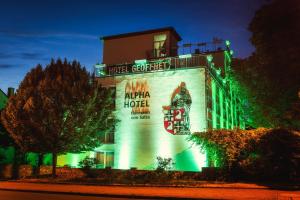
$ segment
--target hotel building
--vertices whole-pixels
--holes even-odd
[[[100,162],[99,167],[110,167],[118,169],[127,169],[131,168],[155,170],[157,163],[157,157],[170,158],[175,162],[174,169],[186,171],[201,171],[201,168],[212,165],[207,161],[205,152],[200,152],[199,147],[194,146],[187,138],[191,134],[211,129],[223,129],[244,128],[245,124],[242,118],[242,112],[239,99],[236,95],[236,90],[232,83],[230,76],[232,55],[229,41],[225,41],[215,38],[212,43],[178,44],[182,39],[175,29],[171,27],[102,37],[103,47],[103,63],[95,65],[95,72],[97,80],[102,86],[114,89],[115,109],[114,113],[119,121],[115,126],[114,132],[106,135],[104,144],[88,154],[97,158]],[[58,164],[63,165],[67,164],[76,166],[79,160],[83,159],[83,155],[69,154],[58,157]]]

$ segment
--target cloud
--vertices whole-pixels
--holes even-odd
[[[0,64],[0,69],[6,69],[15,67],[18,65],[12,64]]]
[[[60,38],[64,39],[73,38],[82,39],[93,40],[98,39],[98,37],[94,35],[78,33],[64,32],[32,32],[14,31],[0,30],[0,35],[11,37],[24,38],[36,38],[40,39],[45,38],[51,39],[49,38]]]
[[[3,52],[0,52],[0,59],[5,59],[14,57],[14,55],[12,54],[7,53]]]
[[[30,60],[38,60],[43,59],[43,58],[42,54],[38,53],[31,53],[23,52],[25,53],[20,53],[19,55],[21,59]]]
[[[15,58],[19,59],[28,60],[44,60],[45,58],[43,54],[34,52],[18,52],[8,53],[0,52],[0,60]],[[6,68],[4,66],[8,65],[7,64],[3,64],[2,68]]]

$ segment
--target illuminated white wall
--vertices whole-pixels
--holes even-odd
[[[170,105],[171,97],[174,90],[179,86],[181,82],[185,82],[186,86],[191,96],[192,102],[189,114],[191,127],[191,132],[202,131],[206,128],[205,84],[205,68],[198,68],[192,69],[172,71],[116,76],[116,111],[117,117],[121,120],[116,127],[115,140],[115,168],[119,168],[124,169],[132,167],[136,167],[139,169],[155,169],[156,165],[156,157],[159,156],[166,158],[172,158],[176,164],[176,170],[199,171],[202,167],[206,166],[206,156],[199,152],[199,148],[193,147],[191,143],[186,140],[187,135],[173,135],[167,132],[164,127],[164,121],[163,106]],[[150,95],[149,101],[150,109],[150,119],[131,119],[131,108],[124,108],[125,92],[125,88],[128,81],[133,83],[140,82],[147,82]]]

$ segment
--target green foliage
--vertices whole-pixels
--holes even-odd
[[[95,158],[91,158],[88,156],[87,155],[84,159],[79,162],[79,166],[80,166],[82,171],[86,174],[86,177],[91,178],[95,178],[99,175],[98,174],[95,168],[96,168],[97,164],[98,164],[98,160]]]
[[[163,158],[159,156],[157,158],[157,166],[156,170],[159,171],[168,171],[173,169],[173,167],[175,164],[172,159],[173,158]]]
[[[84,159],[79,162],[79,166],[82,168],[88,169],[92,168],[96,168],[97,164],[98,164],[98,160],[96,158],[92,158],[88,156],[87,155]]]
[[[278,179],[276,180],[292,179],[300,176],[299,172],[300,164],[300,133],[284,129],[265,129],[262,128],[254,130],[212,130],[191,135],[189,139],[199,146],[200,150],[206,152],[209,160],[214,162],[214,166],[220,166],[232,177],[259,179]]]
[[[257,11],[248,28],[252,33],[251,41],[256,49],[253,55],[244,60],[239,60],[233,64],[233,69],[238,75],[238,79],[245,87],[247,92],[247,96],[249,100],[249,109],[253,115],[251,124],[256,127],[260,126],[271,127],[283,127],[300,129],[300,100],[299,96],[300,88],[300,59],[299,55],[300,49],[300,24],[298,19],[300,18],[300,5],[298,0],[288,0],[284,1],[278,0],[273,0],[272,2],[264,6]]]
[[[1,116],[3,124],[17,145],[25,152],[49,153],[53,153],[53,173],[55,173],[57,155],[69,152],[78,153],[91,150],[101,145],[105,132],[110,131],[114,125],[114,118],[112,114],[113,101],[112,98],[112,91],[101,87],[94,81],[92,76],[76,61],[70,62],[58,60],[53,61],[43,69],[40,65],[30,71],[25,77],[15,95],[10,98]]]
[[[12,139],[9,135],[9,134],[6,130],[1,123],[1,119],[0,122],[0,146],[2,147],[6,147],[13,146],[14,144],[13,140]]]
[[[256,142],[262,134],[263,135],[266,131],[266,129],[261,128],[254,130],[243,130],[239,129],[231,130],[211,130],[204,132],[195,133],[188,138],[195,143],[193,144],[199,145],[202,152],[206,152],[208,156],[208,160],[211,160],[213,166],[224,167],[229,169],[242,159],[243,157],[247,156],[248,152],[251,147],[250,143],[251,144]]]

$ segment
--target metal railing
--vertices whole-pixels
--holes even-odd
[[[185,54],[187,55],[182,55],[174,57],[168,57],[156,59],[149,60],[145,60],[145,63],[141,64],[139,64],[139,66],[143,66],[147,67],[148,66],[150,68],[157,63],[165,62],[168,66],[163,70],[159,69],[157,70],[153,70],[134,72],[129,70],[127,73],[112,73],[114,74],[108,73],[112,67],[124,67],[132,69],[134,67],[138,65],[136,64],[137,63],[123,64],[119,64],[111,66],[100,65],[95,67],[95,75],[98,77],[114,76],[121,75],[130,74],[145,73],[161,71],[175,70],[179,69],[188,68],[203,67],[207,66],[206,67],[210,65],[207,59],[207,55],[201,54]]]

